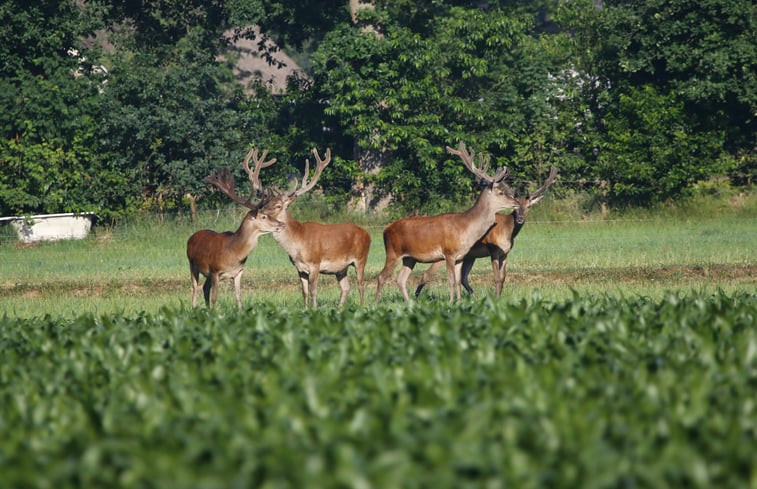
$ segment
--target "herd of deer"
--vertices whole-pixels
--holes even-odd
[[[206,277],[203,289],[206,305],[213,308],[217,299],[219,281],[229,278],[233,280],[238,308],[242,309],[241,292],[241,277],[247,257],[256,246],[261,235],[271,233],[288,255],[300,277],[305,307],[317,305],[317,282],[320,273],[335,275],[341,289],[340,306],[345,303],[350,287],[347,271],[350,265],[355,267],[361,304],[364,304],[365,282],[364,272],[371,241],[370,234],[364,229],[351,223],[327,224],[297,221],[287,209],[300,196],[314,187],[332,157],[329,148],[322,159],[316,149],[312,150],[317,163],[314,173],[310,176],[310,161],[306,160],[302,184],[287,192],[274,188],[264,188],[259,179],[260,170],[275,164],[276,158],[266,161],[267,153],[252,149],[241,164],[250,179],[251,193],[246,199],[236,195],[234,178],[228,169],[206,177],[204,181],[215,186],[237,203],[250,209],[237,231],[218,233],[209,229],[195,232],[188,240],[187,249],[192,281],[192,306],[196,306],[201,274]],[[432,275],[442,264],[446,264],[451,302],[461,297],[461,285],[471,294],[468,277],[476,258],[491,257],[497,297],[501,294],[505,278],[507,257],[532,205],[541,200],[547,188],[554,182],[557,172],[553,166],[543,185],[528,197],[516,197],[513,191],[505,182],[509,172],[504,166],[489,176],[489,159],[479,153],[477,165],[475,152],[466,149],[462,141],[457,149],[447,147],[448,152],[458,156],[477,179],[482,189],[473,207],[461,213],[399,219],[386,226],[383,236],[386,253],[385,266],[378,276],[376,302],[380,298],[381,290],[401,260],[403,265],[396,280],[404,299],[408,302],[407,281],[416,263],[431,263],[430,268],[423,274],[415,293],[417,297]],[[503,215],[497,212],[511,209],[511,214]]]

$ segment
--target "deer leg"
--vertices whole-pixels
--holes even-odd
[[[338,272],[335,276],[338,283],[341,289],[341,294],[339,303],[339,307],[343,306],[350,290],[350,282],[348,277],[347,268],[342,271]]]
[[[495,283],[495,293],[498,298],[502,292],[506,274],[506,270],[507,254],[498,254],[492,256],[492,264]]]
[[[364,302],[365,282],[364,277],[364,272],[366,260],[362,260],[355,263],[355,269],[356,273],[359,292],[361,306]]]
[[[451,302],[455,300],[455,294],[457,283],[456,277],[455,262],[453,257],[447,256],[445,260],[448,275],[449,297]]]
[[[457,300],[462,300],[462,295],[461,279],[462,275],[461,272],[462,266],[462,262],[456,262],[455,267],[456,292],[457,296]]]
[[[377,283],[377,288],[375,298],[376,301],[378,301],[380,297],[381,291],[385,283],[392,274],[395,268],[400,259],[400,257],[388,254],[387,253],[386,259],[385,266],[378,276]]]
[[[311,272],[309,276],[309,282],[310,294],[313,308],[317,308],[317,285],[319,276],[319,272],[318,268],[314,268]]]
[[[469,294],[473,295],[473,290],[468,281],[468,277],[473,266],[475,262],[475,258],[471,258],[466,256],[463,260],[462,264],[461,273],[461,284]]]
[[[405,257],[402,261],[403,261],[403,265],[397,277],[397,283],[403,296],[405,301],[409,302],[410,300],[407,290],[406,284],[409,277],[416,262],[415,260],[409,257]]]
[[[192,286],[192,308],[196,307],[197,296],[199,291],[201,287],[199,283],[199,272],[195,267],[190,267],[191,278]]]
[[[425,285],[430,281],[433,275],[445,262],[440,261],[432,264],[422,275],[420,279],[417,287],[415,293],[416,299],[420,294]]]
[[[207,306],[210,300],[210,308],[214,307],[217,301],[218,290],[219,284],[219,276],[215,273],[211,273],[206,280],[203,288],[206,302]]]
[[[233,279],[234,283],[235,293],[237,304],[240,311],[242,310],[241,289],[242,274],[241,270]]]
[[[299,275],[301,283],[302,293],[304,302],[304,306],[306,309],[309,305],[309,281],[308,274],[303,272],[299,272]]]

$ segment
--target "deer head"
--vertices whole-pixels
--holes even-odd
[[[553,184],[557,174],[557,169],[553,166],[552,166],[549,174],[542,186],[532,193],[528,194],[524,197],[515,197],[521,205],[514,213],[513,217],[518,225],[523,225],[530,210],[531,206],[542,200],[547,189]]]

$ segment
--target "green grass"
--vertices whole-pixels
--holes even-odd
[[[251,312],[162,309],[155,314],[95,316],[88,313],[69,320],[49,316],[26,320],[0,317],[0,431],[4,435],[0,460],[0,487],[111,488],[173,487],[192,488],[256,487],[277,488],[653,487],[736,488],[755,487],[757,344],[754,294],[667,294],[659,299],[594,296],[551,301],[534,296],[522,301],[465,300],[453,306],[444,301],[308,311],[266,303]]]
[[[516,300],[530,296],[535,289],[546,298],[567,298],[576,290],[582,293],[644,294],[658,297],[669,290],[754,290],[757,261],[757,210],[753,210],[752,197],[739,206],[723,207],[722,198],[706,205],[698,204],[699,216],[680,208],[652,210],[642,217],[637,214],[603,216],[568,213],[552,201],[533,210],[510,255],[504,297]],[[6,234],[0,244],[0,314],[27,317],[49,313],[69,316],[87,312],[154,312],[165,306],[186,308],[190,299],[190,282],[185,250],[187,237],[198,229],[235,230],[241,217],[242,210],[204,213],[197,224],[184,217],[146,217],[122,224],[111,230],[98,227],[89,239],[24,246],[16,243]],[[249,258],[244,272],[243,301],[249,308],[270,302],[283,306],[300,306],[301,298],[297,276],[288,258],[270,236],[264,236]],[[383,266],[382,221],[363,220],[362,224],[372,233],[372,245],[367,268],[367,299],[372,303],[376,276]],[[493,289],[489,262],[478,259],[470,281],[478,293],[484,296]],[[338,288],[332,276],[320,276],[319,300],[326,308],[338,302]],[[426,289],[424,301],[445,300],[448,296],[445,273],[440,273]],[[231,284],[224,284],[219,297],[219,307],[234,307]],[[381,298],[389,303],[400,299],[396,286],[388,284]],[[349,301],[357,302],[357,292],[353,289]],[[421,264],[416,267],[416,276],[427,267]]]

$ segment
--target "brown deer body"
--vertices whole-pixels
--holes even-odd
[[[517,197],[520,206],[508,215],[497,214],[494,226],[480,239],[474,245],[464,258],[461,269],[461,283],[468,293],[472,294],[473,290],[468,281],[468,277],[476,259],[490,256],[495,284],[495,291],[497,298],[501,295],[506,275],[506,267],[508,254],[512,249],[516,237],[522,228],[531,207],[542,199],[547,188],[553,183],[557,173],[557,169],[552,167],[549,175],[543,186],[528,197]],[[441,265],[441,263],[434,263],[423,273],[415,292],[416,297],[420,296],[421,291]]]
[[[199,281],[200,273],[207,278],[202,286],[206,305],[213,307],[217,301],[218,285],[221,280],[228,279],[233,280],[238,308],[242,309],[241,294],[241,282],[243,269],[248,256],[256,246],[261,235],[273,232],[280,232],[285,224],[269,216],[263,210],[251,211],[247,213],[237,231],[233,233],[229,231],[220,233],[210,230],[200,230],[193,234],[187,242],[187,256],[189,260],[192,283],[192,306],[195,307],[200,286]]]
[[[348,273],[349,266],[354,266],[356,274],[361,305],[364,303],[364,292],[365,288],[364,273],[371,241],[369,233],[364,229],[351,223],[329,224],[297,220],[288,210],[289,205],[299,196],[311,189],[317,181],[323,169],[331,160],[330,150],[326,151],[325,160],[322,160],[314,148],[313,153],[318,163],[313,178],[309,180],[309,160],[306,164],[302,187],[287,194],[281,193],[273,198],[269,204],[273,216],[285,224],[285,228],[280,232],[274,234],[274,238],[286,252],[297,271],[300,278],[305,308],[311,304],[317,308],[317,282],[320,274],[334,274],[341,289],[339,307],[343,306],[351,288]]]
[[[519,206],[508,186],[503,182],[508,173],[506,168],[500,169],[494,177],[487,176],[488,161],[483,168],[476,168],[473,153],[469,153],[461,141],[459,151],[447,146],[447,151],[460,157],[468,169],[482,182],[486,185],[479,195],[475,205],[463,213],[451,213],[428,217],[406,218],[393,222],[386,227],[383,234],[386,253],[385,265],[378,278],[376,297],[377,302],[383,286],[393,272],[397,264],[402,260],[403,266],[397,277],[397,283],[405,300],[410,301],[405,283],[417,262],[428,263],[443,262],[447,265],[450,301],[461,298],[461,272],[462,260],[472,247],[495,223],[495,216],[498,211],[515,208]],[[485,161],[480,157],[481,164]]]
[[[248,199],[243,199],[234,193],[234,179],[229,171],[211,175],[205,178],[206,182],[214,185],[238,203],[251,209],[245,216],[237,231],[220,233],[210,230],[201,230],[194,233],[187,242],[187,257],[189,261],[192,284],[192,306],[196,307],[197,297],[200,287],[200,274],[207,278],[202,286],[206,307],[214,307],[217,300],[219,282],[227,278],[233,280],[238,309],[242,309],[241,294],[241,283],[243,268],[250,253],[256,246],[261,235],[273,232],[279,232],[284,228],[284,224],[271,216],[270,210],[265,205],[270,198],[266,195],[257,203],[251,203],[252,196],[262,191],[258,176],[260,169],[275,163],[275,159],[265,162],[266,152],[259,158],[257,150],[253,149],[248,154],[243,165],[249,176],[252,187],[252,191]],[[255,158],[255,171],[249,168],[250,158]]]

